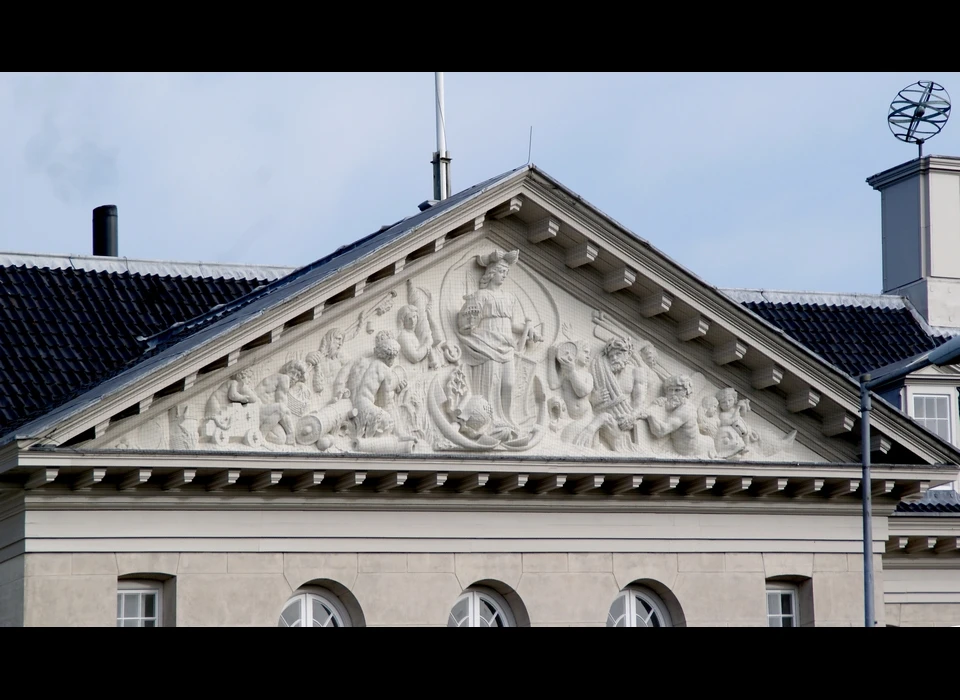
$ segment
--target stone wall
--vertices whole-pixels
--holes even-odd
[[[23,623],[28,626],[115,626],[118,578],[139,576],[163,581],[165,608],[178,626],[276,626],[285,602],[301,588],[313,584],[337,591],[359,626],[444,626],[456,598],[468,587],[482,583],[505,596],[519,624],[538,626],[604,626],[611,603],[626,586],[639,583],[660,596],[677,626],[766,626],[765,580],[776,576],[801,583],[802,622],[819,626],[862,626],[862,561],[857,554],[759,553],[209,553],[179,553],[33,553],[23,556]],[[17,584],[6,582],[17,563],[5,562],[0,590],[6,602]],[[6,624],[19,624],[16,604],[5,604],[0,615]]]

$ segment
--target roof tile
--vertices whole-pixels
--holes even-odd
[[[0,266],[0,336],[4,349],[0,361],[0,436],[73,395],[79,387],[92,385],[142,356],[146,347],[135,340],[137,336],[149,336],[203,314],[216,305],[232,301],[267,282],[245,279],[164,277],[134,273],[99,272],[87,270]]]

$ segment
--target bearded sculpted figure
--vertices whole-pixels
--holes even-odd
[[[715,458],[716,454],[712,440],[701,434],[697,407],[689,400],[694,390],[690,377],[683,375],[673,375],[664,380],[664,396],[657,399],[654,403],[665,408],[665,415],[663,419],[651,414],[646,417],[651,433],[658,438],[669,437],[674,451],[681,456]]]
[[[592,373],[594,386],[590,401],[596,418],[586,434],[581,433],[578,439],[579,445],[595,440],[592,434],[598,434],[613,451],[631,451],[635,445],[631,433],[636,432],[636,422],[645,418],[646,377],[644,368],[629,363],[633,348],[630,338],[614,337],[607,341],[601,354],[593,363]]]

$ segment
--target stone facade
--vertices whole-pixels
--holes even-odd
[[[54,554],[25,555],[25,622],[26,626],[116,626],[116,597],[118,577],[151,575],[176,586],[176,626],[275,626],[284,604],[295,592],[308,585],[340,584],[356,599],[365,626],[446,626],[450,609],[462,591],[480,582],[513,593],[514,614],[529,619],[530,626],[605,626],[610,605],[621,590],[632,584],[653,586],[663,598],[671,596],[673,623],[688,626],[766,626],[765,581],[786,574],[811,580],[814,592],[811,624],[819,626],[859,626],[862,622],[862,576],[846,555],[777,554],[716,553],[709,555],[682,553],[627,554],[606,552],[502,553],[339,553],[331,554],[190,553]]]

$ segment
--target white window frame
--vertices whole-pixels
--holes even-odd
[[[793,621],[793,627],[801,627],[800,593],[799,586],[793,583],[785,582],[767,581],[765,589],[765,607],[768,627],[783,627],[782,621],[785,616],[781,614],[771,614],[769,611],[769,598],[770,594],[776,594],[781,597],[783,593],[789,593],[792,599],[792,607],[793,611],[790,617]],[[770,624],[772,619],[777,619],[781,621],[781,625],[774,625]]]
[[[947,404],[947,427],[948,433],[947,442],[956,445],[957,427],[957,388],[952,386],[944,388],[925,386],[918,386],[914,387],[908,387],[907,396],[910,417],[922,425],[921,419],[916,416],[916,399],[928,398],[945,399]],[[937,434],[934,430],[927,426],[923,426],[928,430]]]
[[[138,627],[143,627],[146,620],[155,619],[157,628],[164,626],[164,606],[163,602],[164,594],[163,581],[141,580],[130,580],[124,579],[118,581],[117,592],[118,607],[122,597],[133,593],[146,594],[151,594],[155,596],[155,618],[146,618],[139,616],[133,617],[126,615],[126,602],[124,601],[123,617],[121,618],[119,609],[117,617],[117,627],[126,626],[123,621],[134,619],[139,621]]]
[[[949,384],[941,382],[929,381],[913,381],[906,384],[903,391],[903,398],[906,414],[922,425],[915,417],[914,397],[927,396],[946,397],[948,401],[948,413],[950,420],[949,426],[950,436],[948,442],[960,448],[960,402],[958,402],[958,386],[953,379],[954,383]]]
[[[487,627],[482,622],[480,615],[481,603],[486,602],[494,608],[506,627],[517,627],[516,622],[510,607],[504,598],[494,590],[484,587],[470,587],[459,596],[449,610],[447,627]],[[468,608],[466,620],[457,624],[449,624],[453,622],[459,622],[452,617],[454,609],[464,600],[468,600]]]
[[[627,624],[623,627],[639,627],[636,622],[638,612],[637,603],[638,596],[653,609],[646,617],[647,623],[655,615],[659,616],[661,623],[660,627],[672,627],[673,625],[670,615],[662,599],[650,590],[639,586],[629,586],[620,592],[608,608],[607,627],[615,627],[617,621],[622,618],[613,619],[611,610],[620,598],[625,600],[623,617]]]
[[[341,601],[331,592],[325,589],[314,588],[300,590],[285,602],[278,616],[278,627],[288,627],[283,618],[283,614],[291,604],[297,601],[302,602],[300,624],[294,626],[307,626],[302,624],[305,620],[310,622],[309,626],[313,628],[313,605],[318,604],[325,605],[332,613],[332,618],[337,624],[325,626],[340,627],[352,627],[352,621]]]

